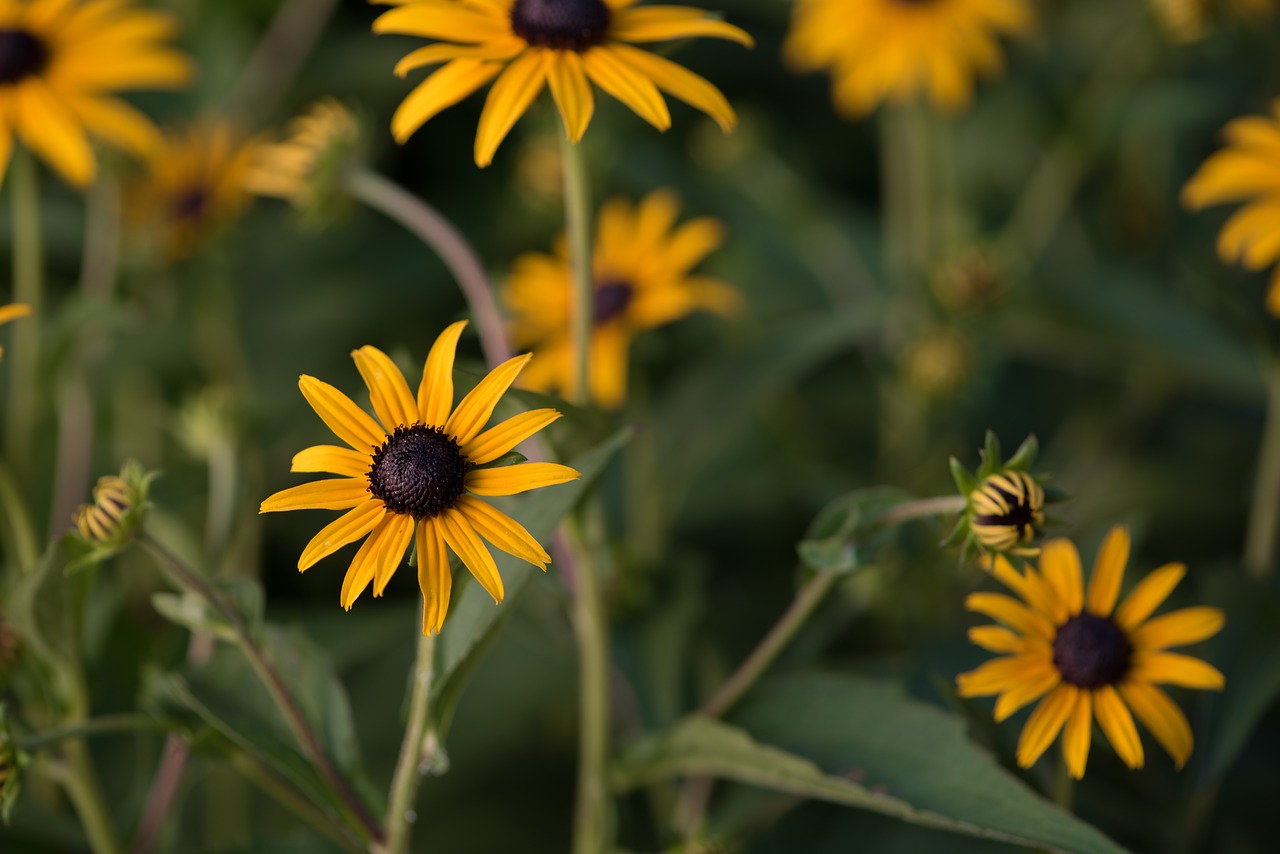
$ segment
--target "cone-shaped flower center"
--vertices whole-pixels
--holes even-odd
[[[210,200],[208,191],[201,187],[190,187],[179,194],[174,198],[171,211],[173,218],[180,221],[192,221],[201,219]]]
[[[1126,635],[1112,620],[1085,612],[1069,619],[1058,629],[1053,644],[1053,663],[1065,681],[1085,689],[1118,682],[1128,670],[1131,662],[1132,648]]]
[[[457,442],[441,428],[415,424],[411,426],[399,426],[380,448],[374,452],[369,473],[369,492],[384,502],[390,511],[410,515],[417,520],[433,517],[454,506],[465,490],[465,477],[470,467]]]
[[[514,33],[532,46],[581,52],[601,42],[610,22],[610,9],[600,0],[516,0],[511,9],[511,23]]]
[[[635,289],[629,282],[619,279],[606,279],[597,285],[594,292],[593,321],[596,325],[602,325],[622,314],[630,304]]]
[[[15,84],[30,76],[40,73],[44,68],[49,57],[49,51],[43,42],[25,29],[0,29],[0,84]]]

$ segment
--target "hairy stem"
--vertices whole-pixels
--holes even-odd
[[[413,683],[408,720],[390,791],[386,816],[384,821],[387,831],[387,843],[379,850],[385,854],[406,854],[409,850],[412,826],[415,821],[414,806],[421,779],[431,760],[423,749],[428,743],[431,693],[435,667],[435,635],[422,634],[418,642],[413,677]]]
[[[1243,562],[1250,574],[1259,579],[1267,578],[1274,570],[1277,527],[1280,522],[1280,360],[1272,359],[1269,366],[1268,401],[1266,418],[1257,467],[1254,493],[1247,523]]]
[[[574,382],[574,402],[585,403],[590,399],[589,352],[594,306],[594,289],[591,245],[590,195],[582,149],[562,136],[562,150],[566,228],[573,289],[571,317],[571,336],[575,363]]]
[[[20,148],[13,155],[8,178],[12,206],[13,252],[13,288],[14,302],[28,305],[34,317],[14,326],[11,351],[7,358],[10,385],[4,454],[13,466],[29,467],[30,438],[35,419],[36,395],[41,344],[43,242],[37,164],[32,154]],[[27,472],[18,469],[20,481]]]

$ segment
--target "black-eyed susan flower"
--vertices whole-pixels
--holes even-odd
[[[1061,494],[1048,494],[1040,480],[1029,472],[1038,452],[1038,443],[1034,436],[1029,436],[1008,460],[1002,460],[999,440],[992,431],[988,431],[982,453],[982,461],[976,472],[970,473],[954,456],[949,463],[958,490],[966,497],[966,509],[946,542],[947,546],[963,543],[962,560],[975,551],[985,553],[1008,553],[1027,557],[1038,553],[1034,542],[1046,520],[1045,501],[1061,499]]]
[[[549,87],[570,140],[577,142],[584,134],[594,111],[593,83],[662,131],[672,123],[662,91],[710,115],[727,132],[735,122],[735,114],[723,94],[706,80],[670,60],[631,45],[697,37],[721,38],[752,46],[749,34],[698,9],[676,6],[635,6],[635,0],[382,0],[396,7],[374,21],[373,32],[410,34],[438,41],[405,55],[394,71],[400,76],[420,67],[439,65],[402,103],[392,118],[392,135],[402,143],[433,116],[494,80],[479,121],[474,154],[477,165],[487,167],[502,140],[544,87]]]
[[[724,241],[724,227],[715,219],[700,217],[676,226],[680,202],[673,192],[659,189],[635,206],[619,198],[604,204],[598,218],[594,254],[594,301],[589,355],[591,401],[613,409],[625,400],[630,343],[637,333],[672,322],[702,308],[727,314],[741,306],[738,293],[720,280],[692,273],[693,268]],[[560,240],[556,256],[531,252],[518,258],[502,294],[514,317],[513,332],[519,346],[532,346],[539,357],[522,378],[526,387],[575,397],[577,393],[570,329],[571,309],[571,275],[564,242]]]
[[[154,240],[169,262],[179,260],[197,251],[204,243],[233,222],[242,214],[250,198],[244,182],[259,141],[246,139],[226,120],[207,119],[183,128],[168,131],[145,159],[145,170],[128,187],[129,213],[132,221],[148,240]]]
[[[18,318],[27,316],[31,313],[31,309],[28,305],[20,303],[11,304],[0,306],[0,326]],[[3,358],[3,347],[0,347],[0,358]]]
[[[156,142],[157,130],[145,116],[110,93],[127,90],[179,88],[189,82],[193,69],[187,58],[163,44],[176,32],[172,17],[157,11],[140,9],[120,0],[0,0],[0,180],[8,166],[15,137],[46,161],[70,183],[81,188],[95,179],[96,163],[87,133],[137,154],[146,154]]]
[[[288,135],[280,142],[258,146],[245,179],[245,185],[251,193],[285,199],[304,213],[327,207],[342,194],[342,183],[346,169],[358,150],[361,140],[360,126],[355,117],[340,102],[326,97],[315,103],[291,122]]]
[[[92,503],[81,505],[72,517],[75,527],[68,539],[74,556],[68,568],[73,570],[101,562],[121,551],[139,535],[149,505],[147,499],[151,483],[158,473],[145,471],[136,461],[129,461],[123,466],[119,475],[102,476],[92,491]]]
[[[793,9],[792,25],[784,46],[784,58],[797,72],[831,71],[834,101],[839,112],[854,118],[868,114],[882,101],[902,103],[926,94],[935,106],[953,111],[969,105],[976,75],[991,75],[1003,68],[1003,57],[997,36],[1015,36],[1029,31],[1034,17],[1026,0],[798,0]]]
[[[323,528],[304,548],[297,565],[301,572],[346,545],[366,537],[350,564],[341,589],[340,603],[347,610],[372,582],[375,597],[382,594],[411,541],[415,539],[419,583],[424,599],[424,634],[440,631],[449,605],[452,584],[447,550],[452,550],[496,602],[504,597],[503,583],[484,541],[545,570],[551,558],[520,524],[479,497],[511,495],[576,479],[580,474],[568,466],[542,462],[490,467],[519,443],[561,416],[553,409],[531,410],[483,430],[499,400],[532,356],[513,357],[493,370],[454,407],[452,374],[456,345],[466,321],[448,326],[430,349],[416,397],[397,366],[382,352],[368,345],[351,353],[370,393],[376,421],[336,388],[313,377],[302,375],[298,387],[318,415],[348,447],[321,445],[305,449],[293,458],[292,472],[328,472],[340,476],[285,489],[262,501],[261,512],[307,509],[347,510],[345,514]]]
[[[995,593],[973,593],[965,606],[1002,624],[974,627],[968,634],[974,643],[1001,656],[956,679],[962,697],[999,695],[994,714],[998,722],[1043,696],[1022,730],[1016,754],[1019,767],[1031,767],[1062,731],[1064,755],[1070,775],[1078,780],[1085,772],[1094,718],[1123,761],[1131,768],[1142,767],[1145,753],[1133,719],[1134,714],[1181,767],[1191,754],[1193,739],[1188,720],[1159,685],[1218,690],[1224,686],[1223,674],[1202,660],[1167,650],[1205,640],[1218,632],[1225,621],[1222,611],[1212,607],[1193,607],[1150,618],[1185,574],[1185,565],[1174,563],[1162,566],[1140,581],[1117,607],[1130,545],[1127,529],[1118,526],[1110,531],[1098,552],[1087,591],[1083,585],[1080,558],[1073,544],[1063,538],[1044,543],[1037,570],[1029,566],[1021,573],[1000,556],[992,562],[992,574],[1019,598]]]
[[[1220,258],[1227,263],[1239,263],[1250,270],[1259,270],[1280,260],[1280,99],[1273,103],[1271,116],[1246,116],[1230,121],[1223,130],[1228,146],[1209,157],[1182,189],[1182,203],[1194,210],[1225,203],[1245,202],[1244,206],[1227,220],[1218,237],[1217,248]],[[1280,317],[1280,264],[1273,271],[1266,301],[1267,312]]]

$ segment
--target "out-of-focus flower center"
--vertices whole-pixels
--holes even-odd
[[[1053,662],[1064,681],[1085,689],[1117,683],[1128,670],[1131,662],[1132,648],[1126,635],[1112,620],[1085,612],[1068,619],[1057,631],[1053,644]]]
[[[601,42],[610,22],[610,10],[601,0],[516,0],[511,9],[511,26],[515,34],[532,46],[581,52]]]
[[[384,502],[390,511],[410,515],[418,520],[433,517],[454,506],[465,490],[465,477],[470,467],[457,442],[441,428],[415,424],[411,426],[399,426],[373,454],[372,465],[368,475],[370,493]]]
[[[49,57],[49,52],[44,42],[26,30],[20,29],[0,29],[0,85],[18,83],[27,77],[38,74],[44,69]]]
[[[597,325],[602,325],[624,313],[632,300],[634,289],[630,282],[619,279],[606,279],[598,283],[594,291],[593,316],[593,322]]]
[[[210,194],[203,187],[190,187],[175,197],[171,206],[171,214],[173,219],[184,222],[202,219],[210,200]]]

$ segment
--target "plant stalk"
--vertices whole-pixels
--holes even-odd
[[[36,395],[41,344],[43,242],[37,162],[32,154],[19,147],[14,152],[8,175],[12,207],[13,253],[13,302],[29,305],[33,316],[25,322],[14,325],[11,351],[7,358],[10,385],[5,442],[5,455],[12,465],[28,467],[30,439],[35,419]],[[19,480],[26,472],[19,470]]]
[[[63,746],[62,751],[65,761],[64,771],[61,782],[76,811],[94,854],[119,854],[122,850],[98,780],[84,742],[78,738],[71,738]]]
[[[599,518],[596,505],[590,503],[579,511],[579,517],[567,523],[564,528],[575,556],[576,580],[573,621],[579,656],[579,749],[573,849],[574,854],[601,854],[611,849],[610,795],[607,780],[609,740],[609,638],[596,558],[590,543],[598,541]]]
[[[430,697],[434,679],[436,639],[434,635],[424,634],[418,640],[408,721],[392,782],[384,824],[387,831],[386,843],[379,851],[383,854],[406,854],[409,850],[411,831],[416,818],[414,807],[421,779],[429,765],[430,757],[424,754],[430,729]]]
[[[1249,573],[1257,579],[1268,578],[1274,570],[1277,527],[1280,522],[1280,361],[1272,357],[1269,366],[1267,413],[1259,455],[1254,493],[1247,523],[1243,562]]]
[[[590,400],[590,377],[589,352],[594,310],[594,295],[589,188],[582,149],[562,135],[561,142],[566,228],[572,284],[571,337],[575,363],[573,400],[578,403],[585,403]]]

